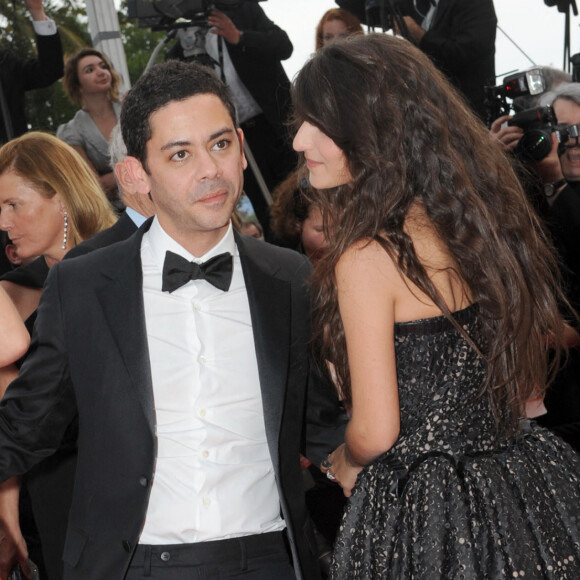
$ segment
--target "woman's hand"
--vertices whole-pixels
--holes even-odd
[[[321,471],[326,474],[328,478],[337,483],[342,487],[344,495],[350,497],[356,481],[358,474],[362,469],[362,466],[354,463],[350,458],[345,444],[343,443],[321,463]]]

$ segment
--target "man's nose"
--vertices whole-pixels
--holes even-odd
[[[220,167],[216,159],[212,156],[210,152],[204,152],[198,155],[197,162],[198,166],[197,170],[198,178],[199,180],[208,179],[213,179],[220,174]]]

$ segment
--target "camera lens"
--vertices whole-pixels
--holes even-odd
[[[551,134],[545,131],[534,129],[525,131],[518,144],[516,152],[521,158],[527,161],[537,162],[542,160],[550,153],[552,146]]]

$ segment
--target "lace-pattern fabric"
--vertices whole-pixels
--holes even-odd
[[[396,324],[395,335],[401,417],[400,437],[394,446],[362,471],[347,506],[335,546],[331,574],[332,579],[477,579],[530,578],[559,580],[580,578],[580,460],[574,451],[549,432],[525,421],[519,434],[507,440],[498,439],[488,397],[481,392],[485,374],[484,362],[453,326],[443,317]],[[477,342],[479,327],[477,307],[472,306],[455,314],[455,318]]]

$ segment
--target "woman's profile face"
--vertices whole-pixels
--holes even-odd
[[[347,26],[342,20],[334,19],[335,20],[330,20],[324,23],[322,27],[322,43],[324,47],[331,42],[335,40],[349,36],[349,32]]]
[[[83,94],[108,91],[111,87],[112,77],[108,64],[101,58],[95,55],[89,55],[80,59],[78,63],[78,76],[81,89]]]
[[[305,121],[298,130],[293,142],[293,148],[298,152],[303,152],[309,172],[309,179],[311,186],[317,189],[326,189],[342,185],[351,181],[351,177],[344,153],[332,139],[315,126]]]
[[[31,183],[12,171],[8,171],[0,176],[0,229],[7,232],[21,259],[25,259],[42,255],[55,256],[62,254],[62,246],[64,230],[64,219],[61,201],[58,194],[49,199],[43,196],[35,189]]]

